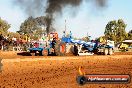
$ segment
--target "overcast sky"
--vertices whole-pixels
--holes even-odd
[[[123,19],[127,25],[126,31],[128,32],[128,31],[132,29],[132,0],[109,0],[108,4],[107,2],[107,7],[102,9],[98,9],[95,5],[95,7],[90,5],[92,4],[88,3],[83,3],[76,11],[76,13],[69,11],[71,10],[70,6],[68,9],[68,7],[63,10],[63,15],[58,17],[54,22],[54,26],[57,30],[58,31],[60,36],[62,35],[62,32],[65,28],[65,18],[67,22],[66,21],[67,27],[67,31],[69,31],[71,30],[73,34],[73,36],[78,37],[83,37],[87,35],[87,33],[94,38],[98,37],[104,34],[105,26],[110,20],[114,20]],[[17,4],[13,3],[13,0],[0,0],[0,17],[8,22],[11,26],[10,31],[14,31],[12,32],[18,31],[21,23],[28,17],[24,12],[19,6],[14,6]],[[42,16],[42,13],[41,14]]]

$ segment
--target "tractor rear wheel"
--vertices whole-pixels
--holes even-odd
[[[58,41],[55,45],[54,52],[56,56],[60,56],[59,48],[59,44]]]
[[[66,45],[67,44],[63,43],[58,44],[60,43],[56,43],[55,48],[55,54],[58,56],[64,56],[66,52]]]
[[[62,57],[63,56],[66,54],[66,44],[65,43],[61,43],[59,46],[59,50]]]

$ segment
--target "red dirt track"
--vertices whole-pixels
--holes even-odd
[[[0,53],[1,54],[0,57],[4,59],[2,60],[3,66],[3,70],[1,74],[0,72],[0,88],[132,88],[132,83],[124,84],[87,84],[83,86],[78,85],[76,81],[76,78],[78,74],[78,68],[79,66],[83,66],[84,69],[87,74],[130,74],[131,77],[132,75],[132,54],[126,55],[121,55],[117,54],[110,56],[77,56],[79,57],[74,56],[70,56],[66,57],[67,56],[60,57],[56,56],[52,57],[48,57],[40,56],[42,57],[24,56],[17,56],[16,53],[8,52],[9,53],[4,52],[6,53]]]

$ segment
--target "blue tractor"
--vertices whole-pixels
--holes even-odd
[[[66,51],[66,45],[67,43],[71,43],[71,39],[73,38],[69,37],[62,37],[61,40],[58,38],[58,33],[54,32],[56,33],[50,33],[47,40],[45,44],[42,44],[45,42],[38,42],[40,41],[36,42],[36,45],[34,42],[34,47],[32,47],[28,49],[32,55],[38,56],[37,55],[43,56],[42,55],[46,56],[50,55],[51,56],[61,56],[65,55]]]

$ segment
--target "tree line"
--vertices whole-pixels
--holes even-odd
[[[22,23],[21,23],[19,31],[15,32],[17,33],[11,32],[8,31],[8,30],[11,26],[8,22],[0,18],[0,34],[4,35],[5,36],[10,36],[11,38],[13,37],[20,38],[20,37],[24,39],[25,39],[25,36],[29,36],[33,39],[35,40],[39,38],[41,38],[39,37],[43,34],[46,34],[46,28],[45,28],[47,25],[47,20],[45,19],[48,19],[44,16],[40,16],[42,17],[38,17],[36,18],[30,17],[27,19]],[[127,34],[126,29],[127,24],[125,24],[125,22],[121,19],[117,19],[119,20],[113,20],[108,22],[106,25],[103,38],[105,38],[107,40],[112,40],[116,42],[116,43],[121,42],[124,40],[132,40],[132,30],[130,30]],[[55,28],[51,27],[50,30],[50,32],[55,31]]]
[[[126,29],[127,24],[125,24],[125,22],[121,19],[117,20],[115,20],[108,22],[108,23],[105,28],[105,33],[104,31],[105,39],[108,40],[112,40],[116,42],[122,42],[124,40],[129,39],[127,40],[132,40],[132,30],[131,30],[127,33],[125,29]]]

